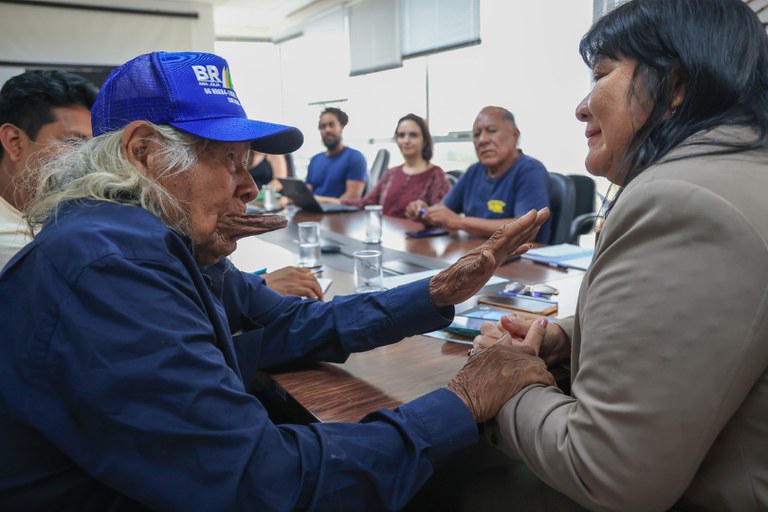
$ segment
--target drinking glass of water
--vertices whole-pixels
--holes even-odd
[[[318,222],[302,222],[298,224],[299,252],[299,256],[298,267],[313,268],[320,265],[320,227]]]
[[[365,241],[366,244],[378,244],[382,242],[382,231],[383,209],[382,205],[365,205],[366,218]]]
[[[276,192],[271,185],[267,184],[262,187],[262,198],[263,209],[268,212],[273,211],[277,209]]]

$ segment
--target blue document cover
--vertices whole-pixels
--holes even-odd
[[[594,250],[570,244],[559,244],[530,250],[521,257],[537,262],[547,264],[555,264],[562,267],[583,270],[587,269],[593,257]]]

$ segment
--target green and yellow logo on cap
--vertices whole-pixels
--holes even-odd
[[[223,72],[223,86],[229,89],[233,89],[233,86],[231,78],[230,73],[227,67],[224,67]]]

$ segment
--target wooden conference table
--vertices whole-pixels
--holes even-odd
[[[382,408],[393,408],[445,385],[466,362],[468,346],[419,335],[364,353],[352,354],[344,364],[322,363],[307,367],[260,373],[251,390],[269,407],[274,420],[296,423],[358,421],[366,414]],[[364,239],[365,213],[361,212],[321,215],[301,211],[295,214],[288,228],[258,237],[292,252],[296,246],[296,224],[303,221],[320,222],[322,243],[337,245],[342,251],[334,254],[323,254],[324,276],[334,279],[326,300],[335,295],[353,293],[351,252],[372,247],[359,241]],[[485,240],[462,232],[440,237],[415,239],[406,237],[404,232],[420,229],[420,224],[404,219],[384,217],[382,245],[384,266],[409,271],[443,268]],[[572,270],[565,272],[523,260],[516,260],[499,268],[496,274],[514,281],[551,284],[560,290],[558,315],[563,316],[573,313],[583,272]],[[259,258],[258,250],[240,246],[235,254],[240,258]],[[460,310],[475,304],[472,299],[456,308]],[[503,284],[483,290],[501,289]],[[295,263],[282,258],[283,265]]]

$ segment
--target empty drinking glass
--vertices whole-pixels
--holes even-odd
[[[378,250],[362,250],[353,253],[354,263],[354,277],[355,289],[357,293],[364,293],[384,290],[383,281],[382,252]]]

